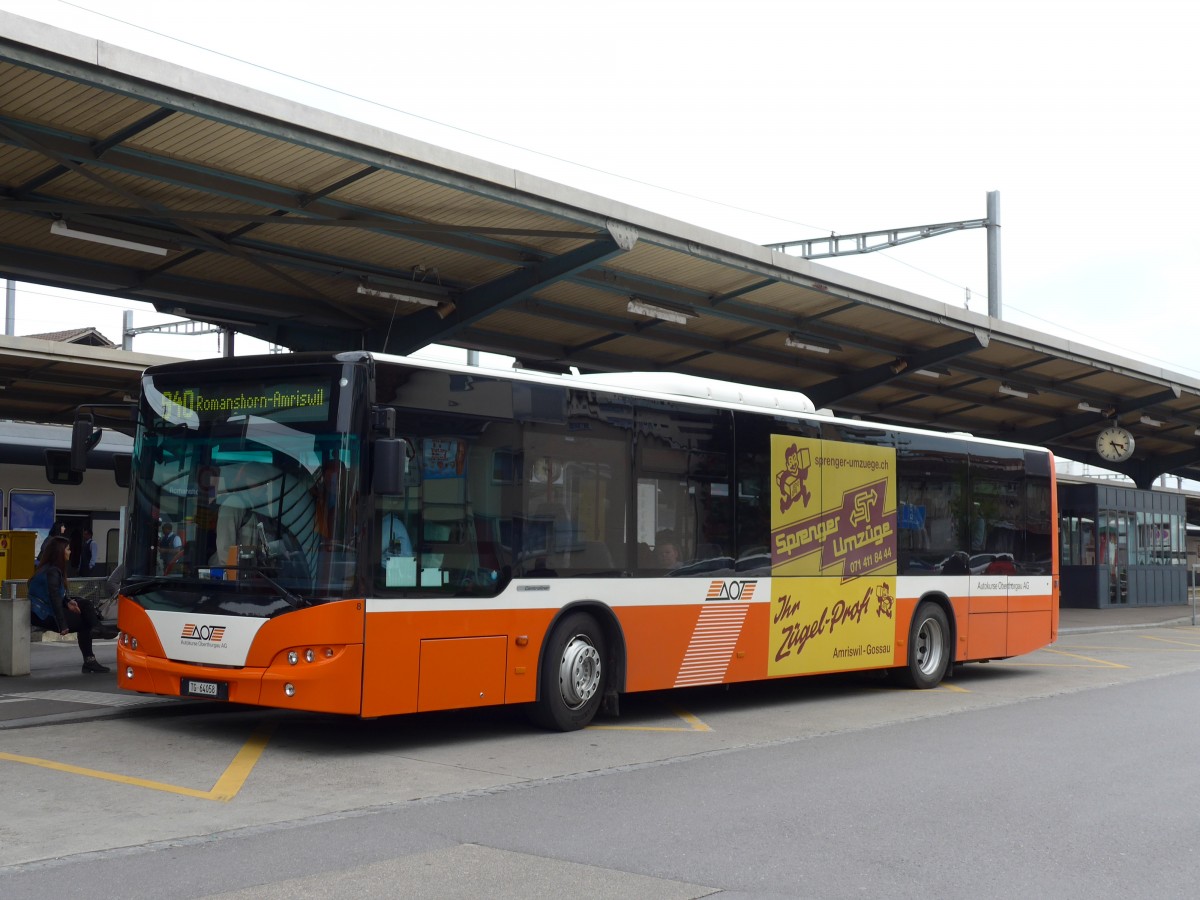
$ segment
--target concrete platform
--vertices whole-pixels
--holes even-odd
[[[1083,633],[1094,631],[1122,630],[1132,628],[1160,627],[1166,625],[1197,624],[1197,610],[1191,604],[1178,605],[1146,606],[1125,608],[1083,609],[1060,608],[1060,634]]]

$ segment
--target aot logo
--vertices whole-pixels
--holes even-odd
[[[188,623],[184,625],[181,636],[181,640],[197,640],[218,643],[222,642],[226,626],[197,625]]]
[[[711,583],[705,600],[728,600],[748,602],[752,599],[757,585],[757,580],[733,581],[714,580]]]

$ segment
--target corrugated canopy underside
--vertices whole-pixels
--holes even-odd
[[[324,113],[0,13],[0,213],[0,273],[14,279],[150,302],[159,310],[223,325],[293,349],[368,349],[405,354],[431,342],[511,354],[527,366],[550,369],[674,371],[807,392],[817,405],[848,415],[1047,445],[1064,456],[1095,464],[1095,434],[1114,417],[1136,434],[1137,454],[1124,470],[1142,484],[1166,471],[1200,478],[1200,382],[833,271],[815,264]],[[0,416],[63,421],[70,403],[49,391],[42,406],[21,385],[24,363],[8,354],[0,369]],[[79,386],[104,385],[84,374]]]

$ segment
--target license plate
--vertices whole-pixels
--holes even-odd
[[[220,700],[228,700],[228,683],[188,679],[181,679],[181,696],[201,697]]]

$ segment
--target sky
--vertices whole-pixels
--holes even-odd
[[[986,217],[986,193],[1001,192],[1003,319],[1197,378],[1194,287],[1200,279],[1189,226],[1197,201],[1194,49],[1200,30],[1188,3],[1157,0],[1129,3],[1010,0],[990,5],[922,0],[820,4],[783,0],[609,0],[601,5],[529,0],[494,2],[208,0],[199,4],[102,0],[0,0],[4,9],[443,146],[760,244]],[[826,260],[822,264],[982,313],[988,313],[985,231],[977,228],[865,256]],[[102,298],[69,301],[65,292],[21,283],[17,297],[16,334],[60,330],[67,323],[93,325],[119,343],[122,309],[134,309],[135,327],[171,320],[148,306]],[[175,356],[217,356],[217,338],[139,335],[133,349]],[[238,353],[261,352],[265,345],[244,337],[234,342]]]

